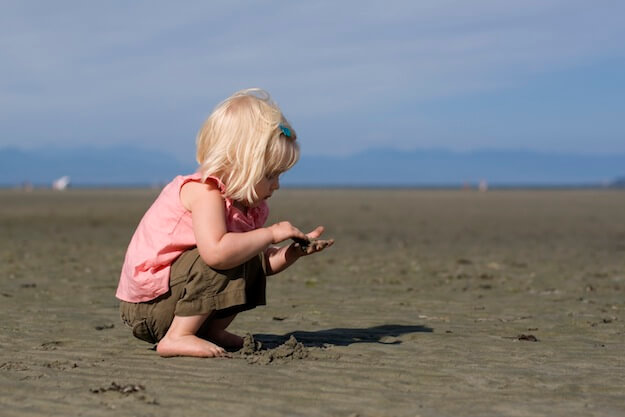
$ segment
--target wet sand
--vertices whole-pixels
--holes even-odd
[[[271,199],[272,220],[288,219],[305,230],[322,223],[336,243],[324,253],[303,260],[280,275],[268,278],[268,305],[239,315],[230,329],[242,335],[251,334],[256,343],[229,359],[159,358],[149,345],[134,338],[120,321],[114,293],[125,248],[140,217],[157,194],[152,190],[70,190],[66,192],[0,190],[0,407],[2,416],[208,416],[614,416],[625,414],[625,192],[601,190],[528,191],[318,190],[281,190]]]

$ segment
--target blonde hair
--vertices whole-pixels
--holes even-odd
[[[299,160],[299,146],[296,140],[296,133],[283,115],[278,106],[264,89],[253,88],[237,92],[219,104],[204,123],[198,134],[196,159],[204,182],[208,176],[214,176],[220,179],[226,187],[224,195],[237,201],[252,203],[257,197],[254,187],[266,176],[279,174],[291,168]]]

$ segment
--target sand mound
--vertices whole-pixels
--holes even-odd
[[[292,335],[291,335],[287,341],[277,347],[268,349],[264,348],[261,342],[254,339],[253,335],[247,333],[244,338],[244,347],[235,354],[246,359],[251,364],[258,364],[267,365],[271,363],[305,359],[311,357],[311,349],[307,348]]]

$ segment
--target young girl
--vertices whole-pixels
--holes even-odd
[[[128,247],[116,295],[121,301],[121,316],[136,337],[157,345],[157,352],[163,357],[176,356],[216,357],[226,355],[224,348],[241,348],[243,339],[225,330],[238,313],[265,304],[265,276],[280,272],[301,257],[318,252],[331,245],[333,241],[315,240],[324,232],[321,225],[307,235],[286,221],[263,227],[268,215],[267,199],[279,188],[279,177],[296,163],[299,157],[299,148],[294,131],[268,93],[258,88],[238,92],[219,104],[203,125],[197,137],[197,159],[200,166],[195,174],[177,177],[165,187],[141,220]],[[294,238],[297,242],[280,248],[272,245]]]

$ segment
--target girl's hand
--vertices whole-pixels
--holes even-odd
[[[319,252],[330,246],[334,243],[334,239],[324,240],[318,239],[325,229],[321,225],[306,235],[287,222],[282,222],[268,227],[274,237],[274,243],[290,238],[296,242],[280,248],[272,246],[268,247],[265,251],[267,262],[267,275],[272,275],[280,272],[287,268],[301,257]]]
[[[294,239],[296,243],[295,245],[300,247],[301,252],[301,256],[305,256],[313,254],[321,251],[328,247],[332,246],[334,242],[334,239],[330,239],[326,240],[322,239],[318,239],[324,230],[324,226],[319,226],[311,232],[307,234],[307,239],[300,239],[298,238]]]
[[[305,234],[295,227],[288,221],[283,221],[268,227],[268,228],[272,234],[272,243],[279,243],[290,238],[296,238],[306,240],[309,238]]]

